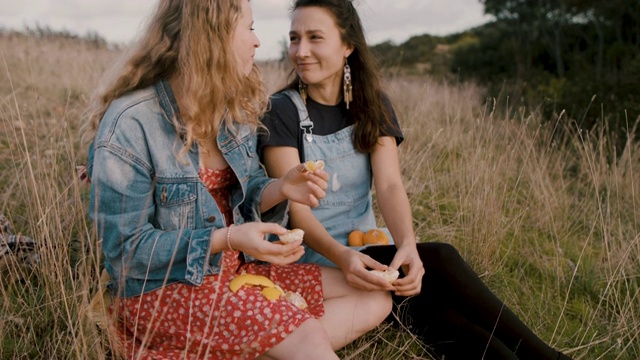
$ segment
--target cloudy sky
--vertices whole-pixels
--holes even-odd
[[[66,30],[76,34],[83,35],[90,31],[96,32],[110,43],[126,43],[132,41],[141,28],[156,2],[154,0],[3,0],[0,3],[0,27],[7,29],[22,29],[26,26],[32,27],[36,25],[47,26],[55,30]],[[489,18],[483,14],[483,7],[478,0],[354,0],[363,22],[369,43],[374,44],[389,40],[399,44],[413,35],[429,34],[434,35],[444,35],[467,29],[485,23]],[[289,27],[288,8],[292,0],[252,0],[252,6],[254,14],[256,33],[263,44],[256,54],[259,59],[278,58],[281,47],[281,42],[287,38]]]

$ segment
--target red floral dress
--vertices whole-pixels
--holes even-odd
[[[119,353],[127,358],[144,359],[251,359],[263,354],[285,338],[310,317],[321,317],[324,313],[321,274],[318,266],[311,264],[298,264],[287,266],[280,266],[250,263],[242,264],[237,251],[224,251],[221,262],[221,273],[214,275],[206,276],[201,287],[177,283],[135,297],[120,299],[111,307],[111,318],[118,318],[113,325],[117,336]],[[303,311],[284,299],[269,301],[254,287],[243,287],[234,294],[229,289],[229,282],[242,271],[267,276],[286,291],[299,292],[310,306]],[[232,210],[229,203],[229,189],[238,182],[230,167],[222,170],[201,169],[200,177],[224,214],[229,224],[232,219]]]

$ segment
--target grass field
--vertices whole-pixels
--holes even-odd
[[[473,84],[439,83],[426,78],[390,76],[385,79],[407,139],[400,147],[404,180],[411,202],[418,241],[441,241],[454,244],[484,280],[543,339],[577,359],[640,359],[640,145],[629,144],[616,154],[612,139],[602,132],[576,132],[567,119],[542,119],[535,109],[510,109],[499,99],[486,101],[482,89]],[[0,212],[11,220],[17,231],[37,240],[40,261],[27,268],[9,260],[0,280],[0,359],[109,359],[108,340],[86,316],[87,303],[96,288],[100,265],[100,250],[87,217],[88,187],[77,180],[75,167],[86,160],[86,147],[81,143],[79,131],[87,101],[103,73],[111,67],[121,52],[80,41],[61,38],[42,39],[8,34],[0,36]],[[429,358],[409,333],[383,326],[339,352],[344,359],[412,359]],[[275,65],[263,67],[265,81],[272,91],[283,83],[285,71]],[[576,133],[563,142],[557,133]]]

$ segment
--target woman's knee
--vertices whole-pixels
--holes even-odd
[[[373,292],[366,292],[361,295],[360,303],[366,304],[367,306],[365,310],[368,315],[366,318],[367,320],[367,331],[374,329],[388,317],[392,310],[393,304],[391,293],[387,291],[375,291]]]
[[[338,359],[332,347],[330,338],[322,325],[317,319],[312,318],[305,321],[292,333],[281,342],[270,350],[260,358],[267,359]]]
[[[431,242],[429,243],[419,243],[417,247],[419,255],[425,267],[436,263],[438,267],[443,264],[450,264],[464,261],[456,248],[452,244],[444,243]]]

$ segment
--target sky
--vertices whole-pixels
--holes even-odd
[[[56,31],[65,30],[78,35],[84,35],[91,31],[98,34],[110,43],[127,44],[135,39],[156,4],[155,0],[1,0],[0,4],[0,28],[22,30],[26,27],[47,26]],[[491,18],[483,14],[483,8],[479,0],[354,0],[364,26],[368,42],[372,45],[389,40],[397,44],[402,43],[412,36],[425,34],[436,35],[447,35],[474,27],[487,22]],[[278,58],[281,52],[283,41],[287,41],[289,26],[289,7],[292,0],[251,0],[256,32],[262,44],[255,55],[257,59],[262,60]]]

